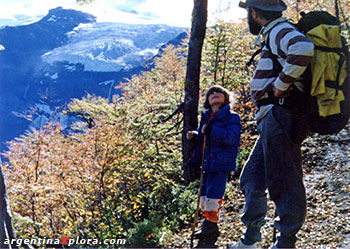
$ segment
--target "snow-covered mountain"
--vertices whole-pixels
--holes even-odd
[[[21,134],[30,126],[40,125],[18,117],[32,108],[36,108],[38,114],[47,117],[54,115],[55,111],[69,102],[71,98],[80,98],[88,93],[110,98],[118,92],[114,87],[122,81],[145,70],[145,64],[150,61],[158,52],[161,46],[169,42],[176,44],[183,38],[185,29],[159,24],[142,25],[138,24],[112,23],[98,23],[94,16],[79,11],[60,8],[49,10],[49,14],[37,22],[26,25],[10,27],[3,27],[0,31],[0,42],[5,48],[0,54],[0,109],[1,113],[0,126],[0,151],[5,150],[4,142],[8,141]],[[35,119],[35,115],[33,120],[45,120],[45,118]]]
[[[11,27],[3,27],[0,31],[0,44],[4,45],[6,49],[0,56],[7,57],[5,63],[11,63],[23,60],[22,53],[28,53],[36,57],[41,56],[41,60],[46,63],[52,65],[56,62],[63,62],[76,64],[79,63],[83,65],[85,71],[114,72],[131,69],[136,66],[141,66],[156,54],[161,46],[173,39],[186,29],[159,24],[143,24],[109,23],[97,23],[96,18],[90,15],[79,11],[63,9],[60,7],[49,11],[49,14],[39,21],[35,23],[27,25]],[[9,57],[10,52],[13,56]]]
[[[142,66],[156,54],[161,46],[178,35],[184,29],[171,27],[164,25],[143,25],[116,23],[90,23],[86,24],[81,24],[72,31],[67,33],[68,41],[65,45],[56,48],[52,51],[48,52],[42,56],[43,60],[50,64],[57,62],[66,62],[75,64],[80,63],[84,65],[84,70],[89,71],[111,72],[113,71],[128,70],[138,66]]]

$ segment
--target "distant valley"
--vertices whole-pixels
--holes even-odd
[[[117,23],[97,23],[94,16],[74,10],[59,8],[49,10],[49,14],[37,22],[28,25],[9,27],[1,27],[0,32],[0,42],[5,48],[0,54],[0,108],[1,112],[0,127],[0,151],[4,151],[6,147],[5,143],[20,135],[27,129],[31,127],[38,128],[48,120],[54,118],[66,125],[74,121],[74,117],[63,117],[56,114],[73,98],[80,98],[89,93],[111,99],[114,94],[120,93],[115,88],[119,83],[145,70],[145,66],[158,54],[161,47],[169,43],[179,44],[186,35],[186,29],[159,24],[150,24],[146,25]],[[36,113],[31,121],[23,118],[29,111],[34,109]]]

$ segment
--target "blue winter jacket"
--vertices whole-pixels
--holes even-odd
[[[237,157],[240,140],[241,126],[240,118],[238,114],[230,111],[230,106],[226,105],[221,108],[210,120],[208,125],[205,130],[206,140],[203,165],[203,172],[208,172],[206,173],[221,171],[234,171],[236,167],[236,157]],[[199,128],[197,129],[198,133],[198,138],[194,153],[191,159],[190,163],[192,167],[199,167],[201,164],[201,146],[204,134],[201,133],[201,129],[212,112],[211,110],[207,110],[202,113],[202,115]]]

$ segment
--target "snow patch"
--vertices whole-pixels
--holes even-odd
[[[56,74],[51,75],[51,79],[55,80],[58,79],[58,73],[54,73]]]
[[[81,30],[79,29],[85,29],[94,27],[93,26],[93,24],[91,23],[80,23],[80,24],[72,30],[77,31]]]
[[[76,65],[64,65],[65,70],[71,72],[76,71]]]
[[[155,32],[158,33],[166,32],[166,30],[164,29],[160,29]]]
[[[44,76],[48,77],[54,80],[58,79],[58,73],[57,72],[52,75],[48,72],[46,72]]]
[[[46,21],[51,22],[56,22],[57,21],[57,17],[54,15],[53,15]]]

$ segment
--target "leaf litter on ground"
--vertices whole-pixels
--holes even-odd
[[[312,135],[303,142],[302,147],[303,160],[304,182],[306,190],[307,200],[307,215],[305,223],[297,235],[298,239],[296,246],[298,248],[350,248],[350,148],[350,122],[338,135]],[[239,240],[245,228],[243,224],[240,220],[241,213],[244,205],[244,197],[238,186],[239,185],[237,177],[229,182],[221,212],[221,218],[219,222],[219,226],[221,234],[216,244],[218,248],[226,248],[228,244],[233,243]],[[266,219],[266,223],[262,229],[262,241],[259,245],[263,248],[267,248],[272,245],[273,237],[274,206],[273,202],[269,201],[269,208]],[[189,248],[191,233],[191,227],[181,231],[175,235],[168,243],[168,247],[183,248]],[[199,229],[201,221],[196,225]]]

